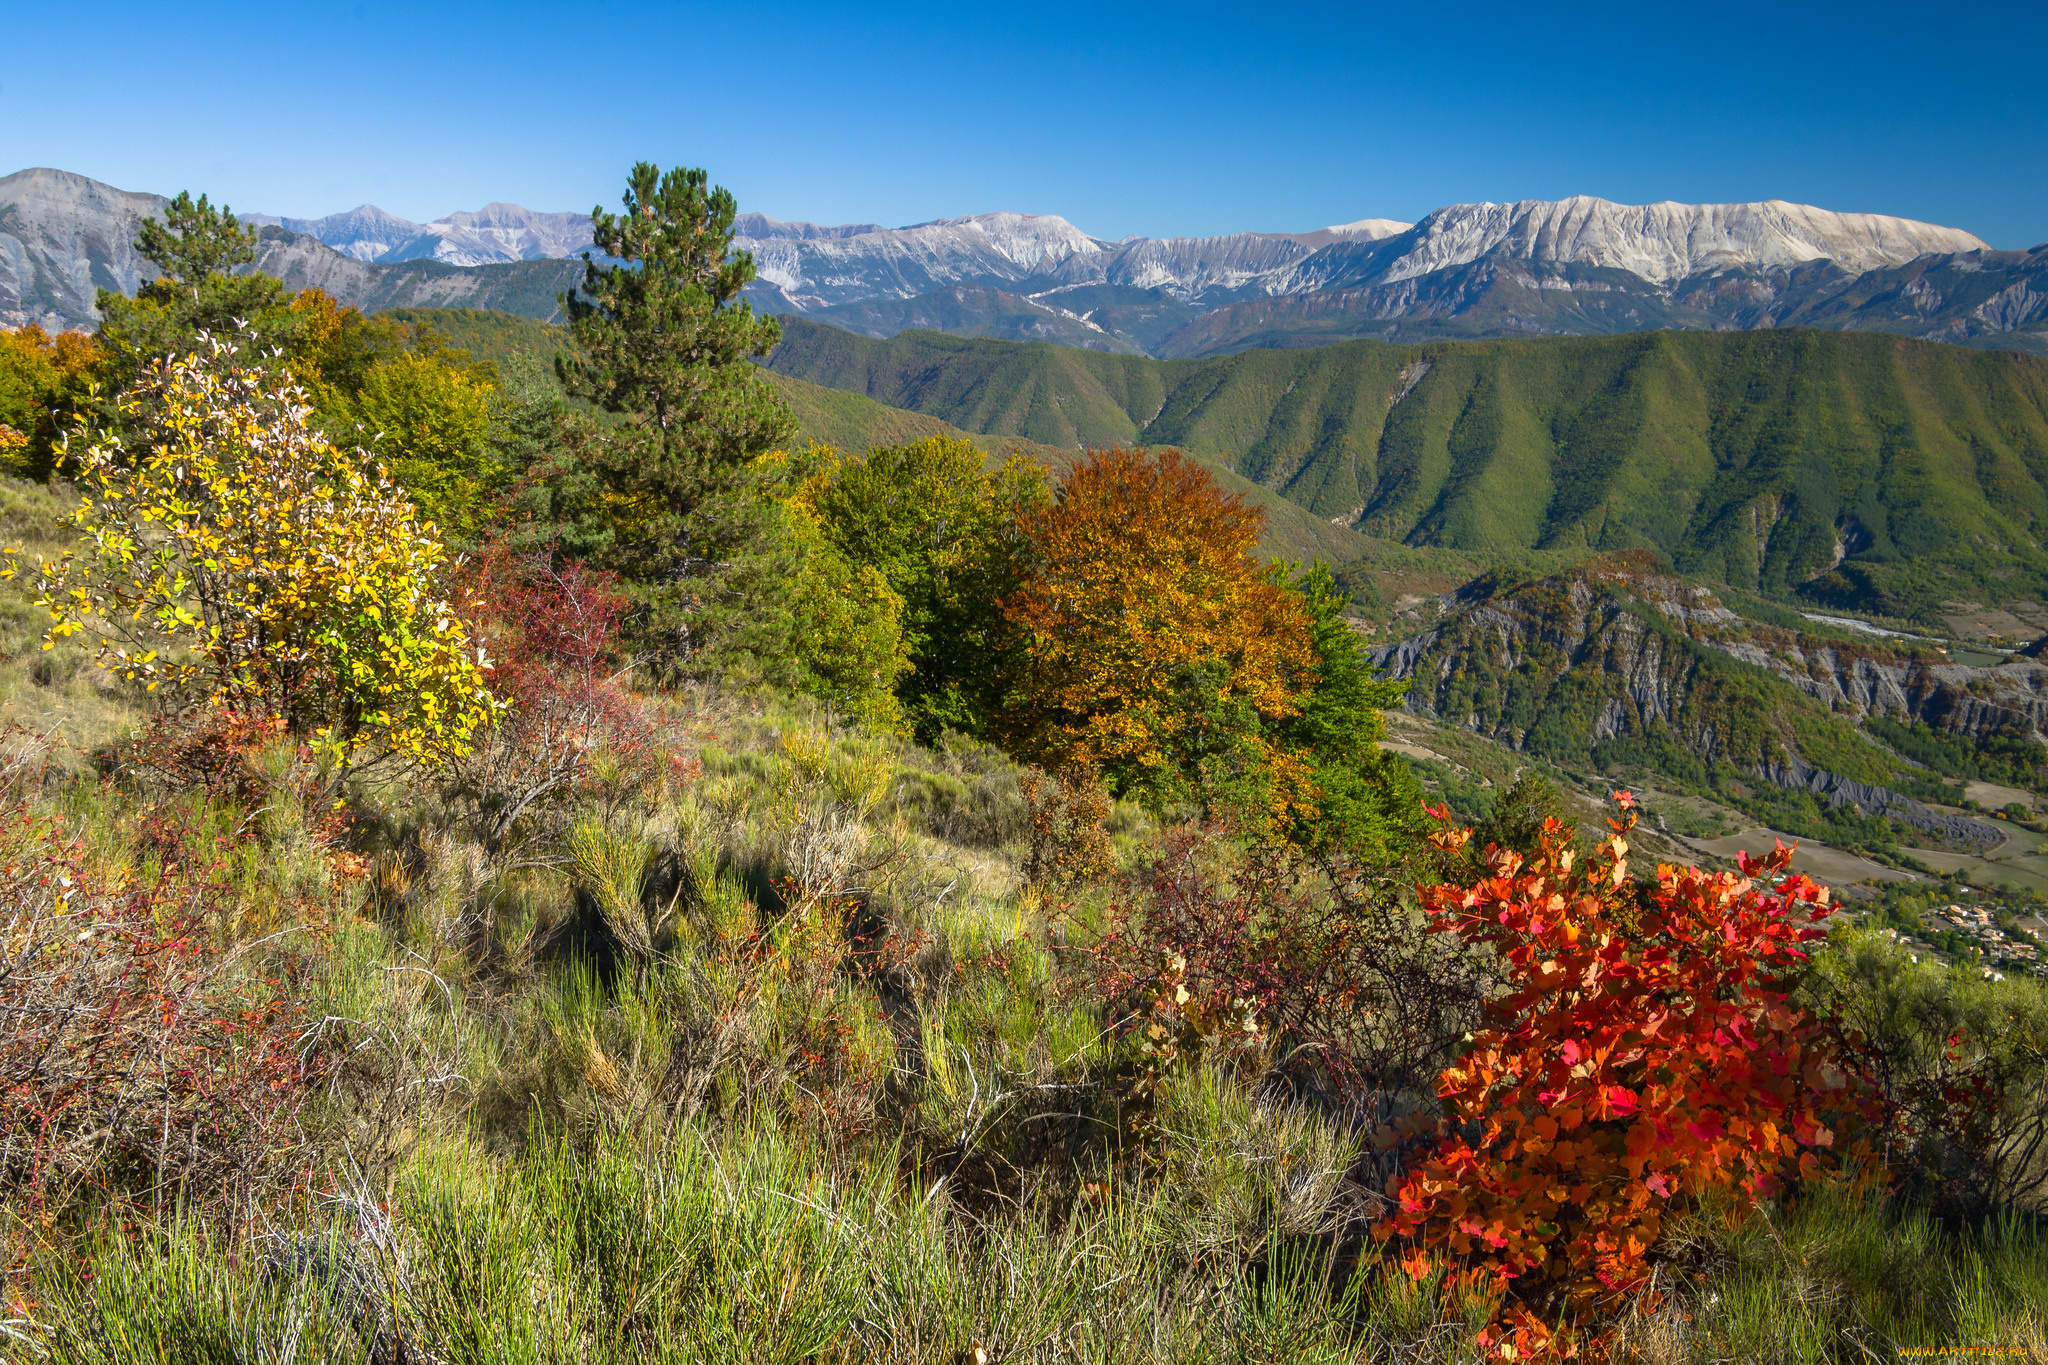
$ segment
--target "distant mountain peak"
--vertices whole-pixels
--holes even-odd
[[[1415,224],[1395,220],[1379,218],[1368,218],[1345,224],[1327,226],[1319,231],[1335,236],[1371,240],[1376,240],[1398,235],[1411,229]]]
[[[1409,279],[1497,254],[1535,262],[1617,268],[1663,286],[1719,268],[1781,268],[1828,258],[1850,275],[1901,264],[1927,254],[1989,249],[1985,243],[1966,231],[1888,216],[1837,212],[1778,200],[1753,203],[1623,205],[1584,194],[1559,200],[1451,205],[1431,211],[1413,228],[1414,239],[1379,277],[1386,283]]]
[[[372,204],[366,203],[344,213],[333,215],[325,221],[344,221],[348,220],[396,224],[412,227],[417,226]],[[251,218],[267,217],[265,215],[250,215]]]

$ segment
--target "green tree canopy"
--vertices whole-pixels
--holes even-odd
[[[642,610],[639,628],[671,664],[698,666],[739,639],[787,627],[788,574],[767,570],[760,561],[786,465],[764,457],[793,438],[796,425],[786,403],[750,362],[775,347],[781,332],[774,320],[757,317],[739,293],[755,274],[750,255],[732,250],[735,200],[724,188],[710,188],[703,169],[661,169],[643,161],[629,175],[622,215],[593,210],[593,240],[598,253],[622,263],[609,266],[588,255],[584,283],[563,301],[581,356],[557,358],[558,373],[569,393],[626,417],[596,452],[613,493],[636,504],[638,520],[610,551],[611,562],[634,589]]]
[[[134,249],[162,271],[157,286],[195,288],[211,276],[229,274],[234,266],[255,260],[255,231],[243,227],[225,204],[215,210],[203,193],[195,203],[188,191],[183,191],[167,206],[161,219],[144,219],[137,232]]]
[[[1552,783],[1532,768],[1520,774],[1511,788],[1497,796],[1485,817],[1475,828],[1470,846],[1476,852],[1493,845],[1527,854],[1538,847],[1546,819],[1556,819],[1569,825],[1558,791]]]
[[[111,353],[117,385],[126,386],[149,358],[193,349],[195,335],[202,330],[225,336],[243,327],[266,346],[287,343],[301,320],[288,309],[289,297],[280,281],[258,273],[233,274],[235,268],[255,260],[256,233],[243,227],[226,205],[214,208],[203,193],[196,201],[183,191],[165,209],[161,218],[143,220],[134,242],[135,250],[160,272],[131,299],[114,290],[100,289],[95,300],[102,317],[100,337]]]
[[[1306,605],[1315,664],[1314,683],[1302,699],[1299,711],[1281,723],[1282,742],[1309,756],[1316,792],[1313,818],[1296,822],[1293,840],[1317,851],[1339,850],[1373,859],[1392,856],[1419,836],[1423,827],[1421,793],[1404,759],[1380,747],[1386,736],[1384,712],[1400,705],[1408,684],[1378,678],[1367,659],[1361,639],[1342,616],[1348,597],[1325,564],[1318,561],[1292,583]]]
[[[901,626],[905,601],[879,569],[851,559],[834,544],[814,512],[800,501],[793,500],[785,507],[782,533],[798,554],[799,568],[791,598],[793,622],[790,668],[783,671],[793,686],[837,705],[848,715],[889,729],[900,723],[899,703],[892,689],[908,667]]]
[[[948,728],[983,737],[1012,670],[998,603],[1022,582],[1026,547],[1014,513],[1048,497],[1042,470],[1018,456],[991,470],[981,449],[962,440],[936,437],[911,444],[871,449],[863,458],[832,461],[807,481],[799,499],[813,508],[831,543],[853,563],[877,570],[902,600],[903,647],[911,666],[898,688],[908,722],[926,743]]]

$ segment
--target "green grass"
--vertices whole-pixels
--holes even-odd
[[[1016,767],[993,751],[959,743],[938,752],[836,725],[809,702],[707,689],[670,699],[691,716],[699,779],[593,824],[570,865],[491,872],[426,792],[361,788],[353,799],[379,819],[368,882],[322,881],[321,966],[304,984],[309,1019],[348,1020],[357,1058],[337,1076],[316,1195],[243,1229],[169,1209],[116,1229],[73,1209],[22,1269],[28,1313],[9,1325],[41,1359],[66,1362],[388,1358],[398,1342],[444,1362],[573,1361],[1010,1361],[1467,1361],[1490,1306],[1435,1275],[1416,1284],[1366,1236],[1377,1181],[1349,1122],[1273,1093],[1252,1057],[1170,1067],[1136,1123],[1122,1113],[1132,1054],[1072,988],[1070,938],[1095,910],[1052,918],[1016,875],[1026,833]],[[1732,1228],[1702,1216],[1671,1241],[1674,1298],[1628,1325],[1647,1360],[1822,1360],[1847,1330],[1878,1349],[1982,1340],[2038,1349],[2047,1305],[2039,1234],[2012,1220],[1966,1236],[1884,1208],[1814,1200]],[[902,952],[884,972],[862,973],[822,957],[776,879],[825,860],[861,892]],[[612,884],[638,876],[671,930],[645,972],[623,973],[560,947],[587,894],[617,910]],[[238,865],[252,904],[327,874],[303,822],[273,809]],[[145,865],[147,795],[87,782],[58,795],[108,863]],[[756,927],[776,949],[767,961],[733,955]],[[1142,847],[1146,822],[1118,811],[1127,856]],[[237,810],[195,812],[215,832],[240,826]],[[244,930],[252,942],[281,927],[258,915]]]

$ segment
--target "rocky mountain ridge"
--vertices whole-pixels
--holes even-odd
[[[35,168],[0,179],[0,325],[15,326],[32,323],[57,331],[96,323],[94,300],[100,286],[132,294],[156,272],[134,252],[133,239],[141,222],[160,213],[170,200],[160,195],[125,192],[76,174]]]
[[[1978,740],[2011,735],[2048,743],[2048,666],[2018,655],[1987,669],[1951,662],[1935,649],[1895,649],[1742,617],[1705,588],[1658,573],[1616,567],[1609,561],[1536,582],[1479,581],[1436,601],[1437,622],[1407,639],[1373,649],[1370,658],[1388,677],[1410,682],[1406,709],[1469,729],[1516,750],[1577,759],[1617,741],[1652,753],[1661,746],[1836,805],[1849,805],[1967,847],[1996,845],[2004,834],[1988,822],[1936,811],[1892,788],[1911,765],[1854,728],[1872,716]]]
[[[1786,268],[1825,258],[1851,274],[1894,265],[1931,254],[1986,250],[1988,245],[1966,231],[1878,215],[1834,212],[1777,200],[1761,203],[1620,205],[1586,195],[1562,200],[1452,206],[1436,210],[1381,250],[1350,254],[1356,265],[1318,278],[1315,288],[1398,282],[1491,257],[1555,265],[1578,265],[1624,270],[1661,287],[1717,270]]]
[[[518,205],[494,202],[475,212],[458,212],[422,225],[399,218],[371,205],[317,219],[284,218],[263,214],[242,215],[245,222],[259,226],[274,226],[312,237],[353,259],[374,263],[394,263],[424,259],[457,266],[473,266],[527,260],[567,258],[592,245],[589,214],[533,211]]]
[[[1399,342],[1463,336],[1598,334],[1668,327],[1722,329],[1794,324],[1894,331],[1946,341],[2048,350],[2048,249],[1999,253],[1961,229],[1784,203],[1627,206],[1584,196],[1563,200],[1449,205],[1412,224],[1374,218],[1302,232],[1245,232],[1205,238],[1103,240],[1054,215],[986,213],[892,228],[870,223],[827,225],[742,214],[736,244],[753,253],[761,276],[749,292],[757,306],[880,336],[935,325],[959,335],[1028,339],[1160,357],[1204,356],[1256,347],[1296,347],[1366,336]],[[498,204],[419,225],[368,206],[318,219],[246,215],[267,232],[263,270],[296,270],[289,283],[319,283],[359,306],[456,304],[508,308],[547,318],[576,273],[566,260],[589,246],[588,217]],[[129,246],[134,224],[166,201],[39,168],[0,178],[0,323],[90,327],[95,287],[134,288],[148,274]],[[423,264],[467,273],[420,274]]]
[[[1686,708],[1684,669],[1670,666],[1669,650],[1683,641],[1761,670],[1828,710],[1858,720],[1872,715],[1976,738],[2013,731],[2048,744],[2048,664],[2016,653],[1992,668],[1951,662],[1936,648],[1901,650],[1746,619],[1722,603],[1709,588],[1655,573],[1605,572],[1593,565],[1586,571],[1502,591],[1492,585],[1443,596],[1435,606],[1448,620],[1406,640],[1373,650],[1374,664],[1398,679],[1425,680],[1409,697],[1409,710],[1437,711],[1430,698],[1442,693],[1428,678],[1448,679],[1442,647],[1456,634],[1469,646],[1484,639],[1502,669],[1517,670],[1538,655],[1567,658],[1574,667],[1596,659],[1622,684],[1592,718],[1590,734],[1595,741],[1624,735],[1653,722],[1672,723]],[[1698,738],[1704,755],[1715,752],[1719,738],[1704,731]],[[1511,743],[1516,737],[1502,731],[1491,736]]]

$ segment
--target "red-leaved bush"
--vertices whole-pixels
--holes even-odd
[[[490,688],[511,707],[467,754],[451,764],[452,794],[470,807],[476,830],[491,857],[510,860],[555,832],[536,818],[575,800],[605,811],[659,778],[671,760],[656,712],[622,685],[615,653],[617,626],[628,604],[612,575],[548,556],[490,549],[466,566],[469,592],[488,612],[476,626],[491,655]]]
[[[1744,1210],[1794,1184],[1836,1174],[1867,1182],[1880,1170],[1867,1135],[1877,1106],[1826,1028],[1787,1003],[1786,992],[1830,908],[1826,889],[1787,871],[1790,849],[1743,865],[1742,875],[1660,867],[1653,883],[1637,886],[1626,875],[1631,811],[1590,856],[1575,856],[1568,830],[1549,820],[1532,856],[1490,848],[1482,880],[1420,888],[1434,930],[1495,954],[1510,976],[1462,1058],[1441,1074],[1438,1089],[1453,1126],[1431,1157],[1391,1184],[1396,1206],[1374,1233],[1408,1240],[1415,1273],[1442,1259],[1491,1276],[1513,1299],[1505,1329],[1523,1353],[1549,1340],[1524,1308],[1609,1310],[1642,1288],[1666,1216],[1712,1194]],[[1463,845],[1471,832],[1452,830],[1434,836],[1445,849]]]

